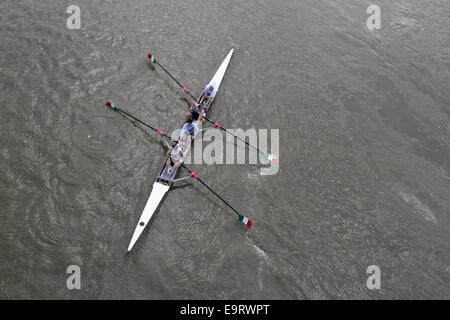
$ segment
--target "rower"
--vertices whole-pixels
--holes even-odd
[[[192,114],[193,120],[193,122],[197,124],[197,126],[201,126],[205,119],[203,118],[205,113],[205,106],[194,101],[191,106],[190,109]]]
[[[178,143],[174,148],[170,147],[166,154],[168,157],[162,176],[162,178],[165,178],[165,176],[168,172],[170,168],[170,170],[168,179],[171,179],[173,175],[176,171],[177,166],[178,167],[183,156],[183,151],[180,145]]]
[[[181,145],[183,146],[191,142],[193,137],[198,133],[199,129],[197,125],[193,122],[193,117],[191,112],[186,113],[186,122],[183,127],[179,139]]]
[[[201,104],[205,104],[203,105],[208,106],[212,98],[214,91],[214,86],[212,85],[210,85],[205,88],[200,96],[197,100]]]

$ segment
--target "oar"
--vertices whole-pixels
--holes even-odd
[[[250,147],[263,154],[264,157],[269,160],[273,162],[277,162],[279,160],[275,156],[262,151],[256,147],[252,146],[248,142],[233,134],[222,126],[204,116],[202,116],[202,117],[215,126],[223,130],[227,133],[232,135],[238,139],[242,141]],[[192,95],[185,86],[184,86],[175,78],[149,53],[148,58],[154,63],[159,65],[185,92],[187,94],[191,97],[190,98],[198,103],[197,99],[193,96]]]
[[[190,96],[194,101],[197,101],[197,99],[193,96],[192,95],[185,86],[183,86],[175,77],[174,78],[170,72],[168,72],[149,52],[148,57],[151,62],[160,66],[175,82],[182,88],[184,92]]]
[[[138,119],[132,115],[125,111],[119,108],[118,106],[111,102],[107,101],[106,104],[107,106],[112,108],[113,110],[118,111],[137,121],[145,126],[149,128],[168,139],[172,141],[177,142],[177,141],[161,131],[161,130],[156,129],[144,122]]]
[[[251,220],[250,220],[246,217],[242,215],[236,210],[226,201],[210,187],[198,177],[195,173],[190,170],[181,162],[180,164],[191,176],[197,180],[221,200],[238,215],[239,220],[245,225],[249,228],[251,228],[252,224]]]
[[[216,127],[223,130],[227,133],[235,137],[246,144],[250,147],[259,152],[262,153],[265,158],[275,163],[276,162],[279,160],[274,156],[265,152],[262,151],[256,147],[253,146],[243,139],[236,135],[232,133],[221,125],[203,116],[204,117],[201,117],[205,119]]]

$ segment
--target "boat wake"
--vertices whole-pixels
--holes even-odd
[[[254,244],[252,242],[248,237],[246,232],[245,236],[249,243],[255,250],[257,254],[260,259],[260,261],[258,269],[258,273],[257,280],[258,278],[258,283],[261,289],[264,289],[262,273],[263,272],[263,268],[265,264],[269,265],[269,258],[265,252],[265,251],[260,248]]]

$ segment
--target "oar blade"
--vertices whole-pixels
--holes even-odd
[[[278,160],[279,159],[275,156],[267,153],[264,153],[264,157],[272,162],[276,163]]]
[[[252,221],[250,220],[246,217],[240,214],[238,216],[240,221],[250,229],[252,225]]]
[[[148,57],[148,58],[151,62],[156,63],[156,60],[149,52]]]
[[[109,101],[108,102],[107,100],[106,105],[114,110],[116,110],[116,111],[120,109],[113,103]]]

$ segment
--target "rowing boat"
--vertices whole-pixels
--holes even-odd
[[[167,159],[166,159],[162,168],[154,184],[150,195],[141,216],[136,227],[128,247],[127,252],[130,252],[138,240],[144,230],[166,195],[174,183],[180,181],[185,180],[185,178],[175,179],[181,165],[176,168],[172,175],[173,178],[169,179],[162,176]],[[211,100],[204,110],[206,114],[209,110],[216,96],[230,61],[233,53],[233,48],[231,50],[221,64],[219,68],[207,86],[213,85],[214,89]]]
[[[234,211],[240,221],[249,229],[253,225],[252,221],[238,211],[212,188],[206,183],[195,173],[185,166],[184,162],[184,158],[190,150],[192,140],[195,138],[195,134],[192,139],[188,139],[187,149],[184,149],[184,156],[180,159],[179,164],[176,168],[172,168],[172,172],[167,175],[165,173],[165,167],[168,162],[169,158],[167,158],[165,163],[153,185],[152,191],[134,232],[128,248],[127,253],[131,251],[140,236],[173,184],[192,178],[196,180],[200,183],[225,204],[229,208]],[[212,98],[205,109],[204,119],[229,134],[239,139],[239,137],[235,135],[218,123],[207,118],[206,114],[209,110],[214,100],[224,76],[232,56],[234,50],[231,50],[211,80],[206,87],[213,86]],[[186,144],[180,138],[176,139],[155,128],[147,123],[139,119],[112,102],[108,101],[105,103],[110,108],[136,121],[159,134],[166,139],[176,143],[172,147],[180,142],[182,147]],[[149,53],[148,57],[151,62],[160,66],[183,90],[192,100],[198,102],[194,96]],[[241,139],[250,147],[261,153],[272,162],[276,162],[277,158],[263,151]],[[190,176],[179,178],[175,178],[181,166]],[[211,129],[208,128],[200,131]]]

